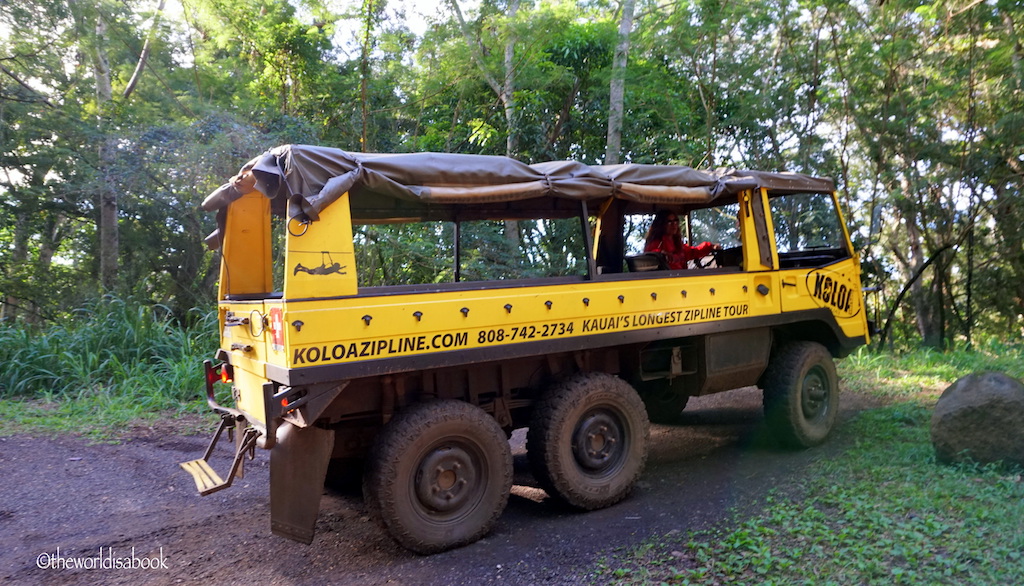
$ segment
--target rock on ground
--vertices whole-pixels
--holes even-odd
[[[1003,462],[1024,465],[1024,384],[1002,373],[984,372],[962,377],[945,390],[936,404],[931,423],[931,437],[938,461],[948,463],[970,460],[981,463]]]

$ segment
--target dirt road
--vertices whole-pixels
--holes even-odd
[[[755,507],[771,488],[785,490],[808,463],[843,448],[842,431],[824,447],[802,452],[782,451],[758,440],[761,420],[759,391],[749,389],[693,400],[675,426],[653,425],[648,467],[636,490],[626,501],[604,510],[578,514],[552,503],[528,474],[521,430],[512,437],[517,477],[509,505],[490,536],[462,549],[427,557],[412,554],[395,545],[368,517],[357,492],[330,490],[324,494],[314,543],[308,547],[271,535],[269,524],[267,455],[260,452],[234,487],[207,497],[198,497],[191,479],[176,464],[202,455],[208,436],[183,436],[174,430],[144,430],[119,445],[94,445],[74,437],[34,438],[19,436],[0,438],[0,468],[5,494],[0,506],[0,584],[140,584],[209,583],[409,585],[490,584],[590,584],[597,563],[649,537],[710,526],[725,518],[732,507]],[[842,419],[865,407],[864,398],[844,394]]]

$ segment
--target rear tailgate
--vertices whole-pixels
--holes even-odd
[[[232,393],[236,408],[244,413],[251,422],[258,422],[262,426],[266,425],[263,385],[268,382],[266,368],[269,347],[266,340],[269,336],[264,300],[256,301],[222,301],[219,306],[220,320],[223,325],[221,337],[221,347],[232,367],[233,373]]]

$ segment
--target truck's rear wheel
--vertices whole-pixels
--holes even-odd
[[[401,545],[420,554],[433,553],[471,543],[486,534],[503,511],[510,491],[513,471],[511,451],[505,435],[493,418],[477,407],[461,401],[443,400],[413,405],[401,412],[380,431],[371,451],[363,486],[364,498],[371,513]]]
[[[799,448],[816,446],[824,442],[832,430],[838,413],[839,395],[838,378],[832,356],[824,346],[815,342],[801,341],[787,344],[772,355],[769,365],[761,380],[766,421],[774,436],[785,446]]]
[[[637,389],[644,404],[649,420],[654,423],[671,423],[675,422],[688,403],[689,396],[679,391],[676,387],[678,380],[659,379],[650,381],[645,381],[637,385]]]
[[[628,494],[642,473],[646,461],[649,424],[642,401],[631,386],[617,377],[602,373],[593,373],[575,377],[556,387],[536,404],[527,438],[528,458],[535,477],[547,492],[573,506],[584,509],[597,509],[616,503]]]

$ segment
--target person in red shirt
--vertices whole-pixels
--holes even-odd
[[[645,252],[654,252],[663,254],[668,264],[669,269],[685,269],[688,261],[698,259],[708,255],[713,251],[722,250],[720,245],[707,242],[703,242],[695,247],[682,243],[680,224],[677,214],[665,210],[657,213],[648,231],[645,248]]]

